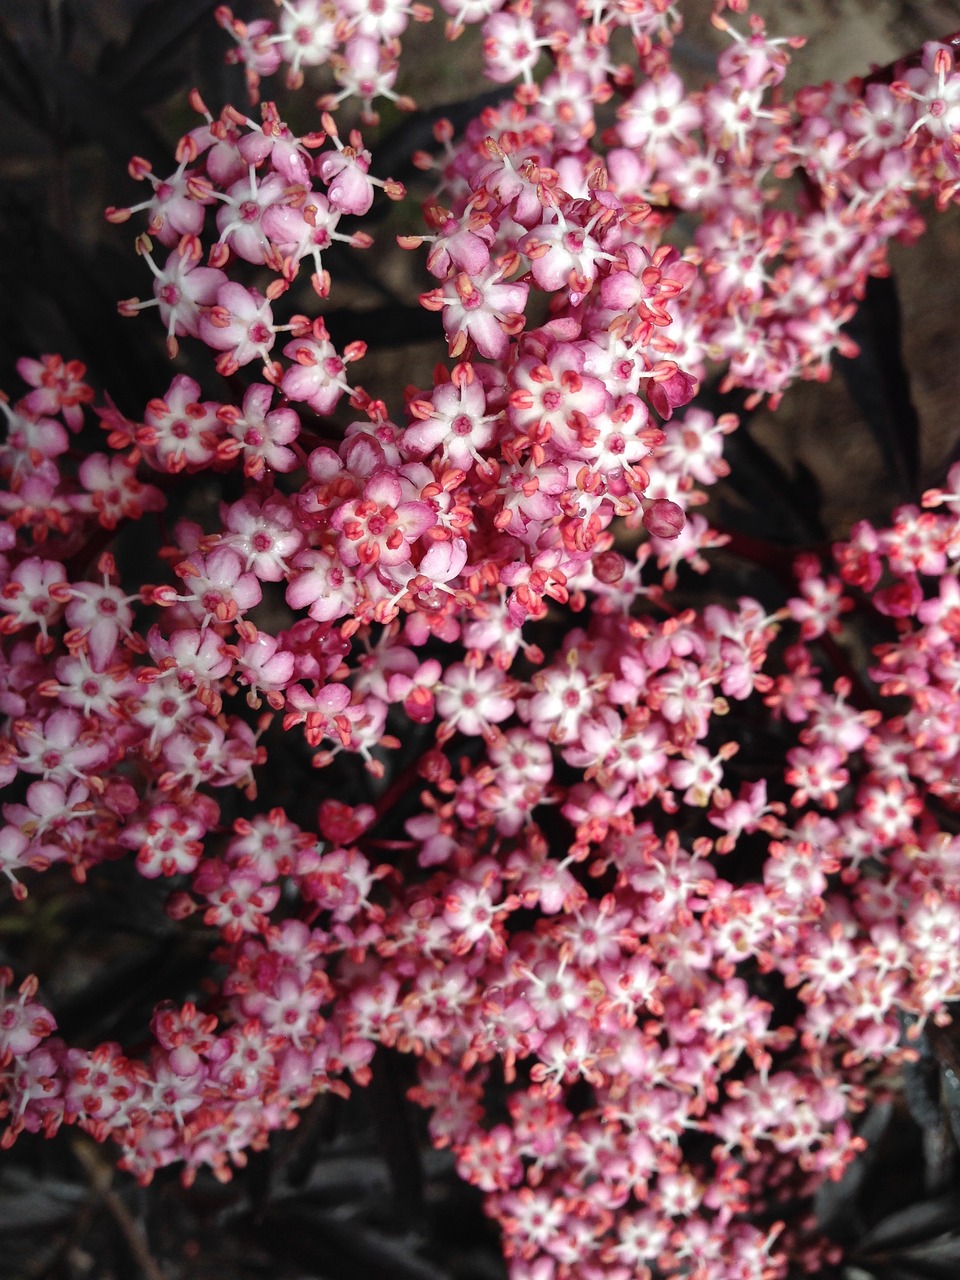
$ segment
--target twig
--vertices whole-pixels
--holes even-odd
[[[93,1189],[99,1197],[104,1207],[114,1220],[124,1238],[132,1256],[147,1280],[168,1280],[150,1252],[145,1233],[140,1224],[136,1221],[121,1197],[111,1186],[113,1174],[112,1168],[100,1157],[94,1145],[86,1139],[75,1137],[71,1144],[73,1153],[83,1168]]]

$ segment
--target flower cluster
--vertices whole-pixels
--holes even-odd
[[[689,94],[668,61],[676,11],[662,3],[442,3],[451,34],[482,21],[487,77],[519,83],[511,103],[487,110],[447,147],[422,230],[402,237],[435,281],[420,303],[439,316],[449,353],[430,386],[376,399],[352,379],[363,343],[337,350],[324,323],[330,245],[368,246],[352,221],[403,188],[375,180],[361,134],[342,136],[330,112],[348,99],[395,98],[400,34],[422,6],[282,0],[276,24],[218,11],[254,86],[285,62],[292,86],[318,66],[334,73],[315,135],[296,136],[267,102],[258,123],[230,106],[186,134],[169,178],[131,162],[150,199],[109,219],[145,218],[137,246],[153,277],[153,300],[121,303],[125,315],[156,305],[173,357],[184,339],[210,349],[225,400],[182,372],[131,421],[60,356],[19,362],[27,392],[4,409],[0,551],[0,784],[11,787],[0,830],[0,868],[19,899],[38,873],[61,865],[79,882],[103,863],[126,861],[165,890],[170,921],[208,942],[218,988],[155,1008],[147,1047],[68,1045],[33,976],[0,971],[0,1097],[7,1137],[73,1124],[120,1149],[120,1165],[144,1182],[170,1163],[224,1177],[319,1094],[367,1082],[378,1045],[414,1055],[433,1143],[449,1149],[499,1225],[513,1280],[777,1279],[793,1259],[814,1270],[831,1246],[785,1216],[861,1151],[855,1115],[913,1052],[911,1037],[960,998],[960,842],[958,838],[960,473],[878,529],[863,521],[827,556],[807,553],[784,565],[791,586],[778,604],[676,593],[728,540],[697,509],[728,470],[723,444],[738,422],[690,403],[707,370],[775,401],[796,377],[823,377],[869,274],[883,271],[886,241],[918,233],[917,197],[952,202],[960,188],[960,80],[946,45],[930,45],[902,75],[782,95],[790,44],[715,18],[728,40],[713,85]],[[278,737],[317,784],[309,819],[257,803]],[[122,541],[167,512],[166,543],[135,580]],[[864,671],[847,629],[862,614],[886,629]],[[304,259],[312,270],[313,315],[282,313]],[[183,509],[176,496],[223,478],[219,510]],[[346,800],[324,794],[324,767],[355,779]],[[612,63],[620,36],[634,49],[633,70]],[[102,449],[71,447],[97,422]]]

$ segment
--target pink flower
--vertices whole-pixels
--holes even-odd
[[[223,509],[224,522],[227,530],[222,543],[233,548],[242,556],[244,569],[251,571],[262,581],[280,582],[289,572],[289,562],[303,545],[304,535],[296,528],[293,508],[280,497],[270,497],[261,505],[251,494]]]
[[[154,274],[153,294],[159,307],[160,316],[169,338],[184,336],[200,337],[202,309],[215,304],[219,290],[227,284],[229,278],[218,268],[200,265],[198,258],[185,248],[179,248],[169,255],[162,271],[155,267],[151,257],[144,255]]]
[[[318,414],[330,414],[344,393],[349,393],[350,388],[345,378],[345,364],[362,356],[364,348],[362,343],[350,344],[345,350],[342,358],[335,352],[321,320],[313,322],[310,336],[296,338],[284,347],[284,355],[296,362],[283,375],[281,391],[292,400],[305,402]]]
[[[664,420],[668,420],[672,417],[674,409],[690,402],[696,393],[699,385],[696,378],[674,367],[673,372],[668,372],[663,375],[654,374],[647,393],[650,402]]]
[[[436,515],[431,503],[405,500],[403,486],[398,476],[387,468],[374,473],[364,487],[361,497],[349,501],[335,510],[331,518],[331,524],[338,534],[337,549],[344,563],[350,567],[380,564],[389,567],[401,564],[410,559],[412,544],[436,524]]]
[[[226,425],[227,437],[219,445],[217,451],[219,457],[243,456],[244,474],[252,479],[261,480],[267,468],[283,473],[291,471],[297,466],[296,454],[288,447],[300,433],[300,421],[295,411],[289,408],[270,408],[274,394],[273,388],[263,383],[254,383],[246,390],[241,407],[223,405],[218,411],[218,418]]]
[[[373,202],[374,184],[368,173],[371,156],[369,152],[344,146],[335,138],[336,151],[327,151],[318,159],[317,170],[320,177],[327,185],[327,197],[332,207],[340,213],[361,216],[368,212]]]
[[[421,297],[421,304],[432,310],[441,310],[451,358],[459,358],[471,340],[481,354],[491,359],[503,359],[509,347],[509,335],[520,327],[529,289],[525,283],[503,283],[505,267],[491,267],[484,275],[474,278],[461,271],[438,289]]]
[[[146,817],[139,822],[129,824],[122,833],[121,841],[126,847],[137,850],[137,868],[146,879],[190,873],[195,869],[203,852],[202,836],[206,834],[206,826],[193,814],[187,813],[172,803],[161,803],[153,806]]]
[[[221,196],[221,203],[216,220],[220,235],[220,241],[245,261],[258,265],[265,263],[270,253],[269,241],[261,224],[264,213],[275,205],[283,206],[287,199],[287,181],[280,173],[270,172],[259,182],[251,169],[247,174],[231,185]]]
[[[69,596],[66,590],[66,576],[62,563],[31,556],[21,561],[0,590],[0,609],[7,616],[0,618],[0,635],[8,635],[24,627],[36,625],[39,629],[38,646],[43,650],[51,642],[48,628],[57,621]]]
[[[109,455],[97,452],[86,456],[78,469],[78,478],[90,495],[89,501],[101,525],[107,529],[115,529],[122,519],[137,519],[147,513],[163,510],[167,500],[156,486],[142,483],[136,476],[136,466],[124,455]]]
[[[188,468],[194,469],[207,465],[215,455],[217,440],[222,430],[217,415],[218,405],[211,402],[198,402],[199,385],[186,375],[176,375],[164,398],[155,398],[148,403],[143,426],[135,431],[136,442],[158,469],[174,473]]]
[[[447,737],[458,731],[468,735],[492,734],[492,727],[508,718],[513,712],[515,704],[511,696],[512,686],[495,667],[478,669],[457,662],[445,670],[437,698],[437,709],[444,722],[443,732]]]
[[[37,418],[59,413],[72,431],[78,431],[83,423],[83,405],[90,403],[94,397],[93,388],[83,381],[87,366],[76,360],[64,361],[62,356],[55,355],[43,355],[37,360],[25,356],[16,363],[17,372],[33,389],[22,400],[23,408]]]
[[[98,736],[87,727],[78,713],[72,709],[61,708],[52,710],[43,720],[17,722],[14,735],[20,751],[16,758],[20,769],[27,773],[40,775],[43,779],[66,785],[74,778],[89,775],[92,779],[108,760],[115,745]]]
[[[332,553],[316,550],[308,550],[297,554],[292,565],[297,574],[290,581],[286,590],[286,602],[294,609],[308,608],[309,616],[320,622],[330,621],[350,612],[359,595],[355,574]]]
[[[687,95],[683,81],[675,73],[668,73],[655,78],[646,80],[619,111],[618,133],[624,145],[632,148],[649,149],[667,140],[676,143],[684,143],[691,132],[700,126],[702,119],[701,109]]]
[[[426,457],[440,450],[453,466],[466,470],[483,460],[483,452],[494,438],[498,416],[485,413],[486,399],[483,387],[469,365],[459,365],[454,371],[453,381],[435,387],[429,399],[414,401],[410,407],[416,421],[404,431],[403,444],[415,457]]]
[[[218,371],[227,376],[256,358],[266,361],[276,337],[270,303],[255,290],[230,282],[217,288],[215,304],[202,311],[199,326],[199,336],[209,347],[222,353],[217,362]]]
[[[28,1054],[56,1030],[56,1023],[52,1015],[34,998],[37,992],[38,984],[35,978],[26,980],[21,985],[18,999],[6,994],[6,984],[13,979],[9,968],[0,971],[0,1047],[0,1054],[6,1053],[20,1055]]]
[[[237,644],[237,674],[241,682],[249,686],[253,697],[260,691],[266,692],[268,700],[279,709],[283,704],[280,694],[291,683],[295,669],[295,657],[293,653],[283,650],[278,639],[258,630],[253,638],[243,637]]]
[[[221,622],[233,621],[262,600],[262,590],[257,575],[245,570],[242,556],[230,545],[220,544],[205,555],[194,554],[176,566],[176,570],[189,594],[178,598],[184,602],[194,602],[203,612],[203,627],[211,618]]]
[[[148,634],[149,651],[161,672],[171,671],[184,688],[195,684],[211,686],[230,672],[233,664],[232,656],[222,638],[212,629],[178,629],[165,638],[157,627],[153,627]]]

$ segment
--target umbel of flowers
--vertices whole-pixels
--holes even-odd
[[[20,361],[26,393],[2,406],[0,780],[13,798],[2,806],[0,864],[17,899],[40,872],[63,863],[79,882],[102,861],[131,860],[185,931],[208,937],[217,993],[155,1008],[148,1046],[66,1044],[33,975],[0,974],[0,1097],[7,1137],[73,1124],[117,1148],[120,1165],[144,1182],[167,1164],[228,1174],[319,1094],[365,1084],[378,1045],[415,1055],[432,1139],[485,1194],[515,1280],[769,1279],[828,1260],[832,1248],[777,1206],[802,1203],[860,1151],[856,1113],[912,1052],[910,1036],[960,997],[960,782],[960,470],[881,530],[861,522],[828,562],[810,553],[785,566],[792,584],[773,614],[750,597],[691,607],[676,582],[727,540],[698,513],[737,421],[689,405],[708,370],[775,402],[795,378],[823,378],[868,275],[883,272],[886,242],[918,234],[920,197],[950,205],[960,187],[960,78],[946,44],[873,81],[785,91],[790,43],[769,37],[759,19],[714,17],[727,39],[712,85],[689,93],[669,61],[678,12],[659,0],[600,4],[439,0],[451,34],[482,22],[486,75],[516,91],[457,137],[444,125],[436,193],[407,237],[436,282],[420,301],[441,316],[450,354],[429,388],[362,390],[354,375],[364,345],[335,349],[324,323],[330,244],[369,245],[356,220],[402,187],[374,181],[362,136],[335,123],[334,108],[394,97],[402,33],[421,5],[282,0],[275,17],[245,24],[220,9],[252,88],[285,64],[291,86],[320,66],[333,76],[313,135],[294,137],[273,107],[200,113],[165,179],[133,160],[149,198],[111,219],[138,217],[153,297],[121,304],[128,314],[155,305],[169,341],[209,347],[227,399],[211,399],[181,373],[131,421],[59,355]],[[153,583],[118,570],[122,540],[197,478],[231,477],[230,497],[201,521],[176,519]],[[307,830],[271,804],[269,734],[282,728],[301,745],[317,821]],[[843,642],[864,609],[886,620],[889,639],[859,673]],[[745,719],[764,722],[773,754],[760,777],[736,768]],[[371,803],[331,799],[321,770],[350,760]],[[284,301],[301,269],[314,284],[311,314],[291,314]],[[70,436],[99,419],[103,447],[78,457]]]

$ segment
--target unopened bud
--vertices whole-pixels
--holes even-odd
[[[623,578],[625,570],[625,559],[620,553],[612,550],[601,553],[595,559],[592,565],[594,576],[601,582],[607,585],[611,585],[618,582]]]
[[[684,512],[678,504],[666,499],[655,499],[645,506],[642,522],[643,526],[651,536],[666,539],[676,538],[683,529],[685,522]]]

